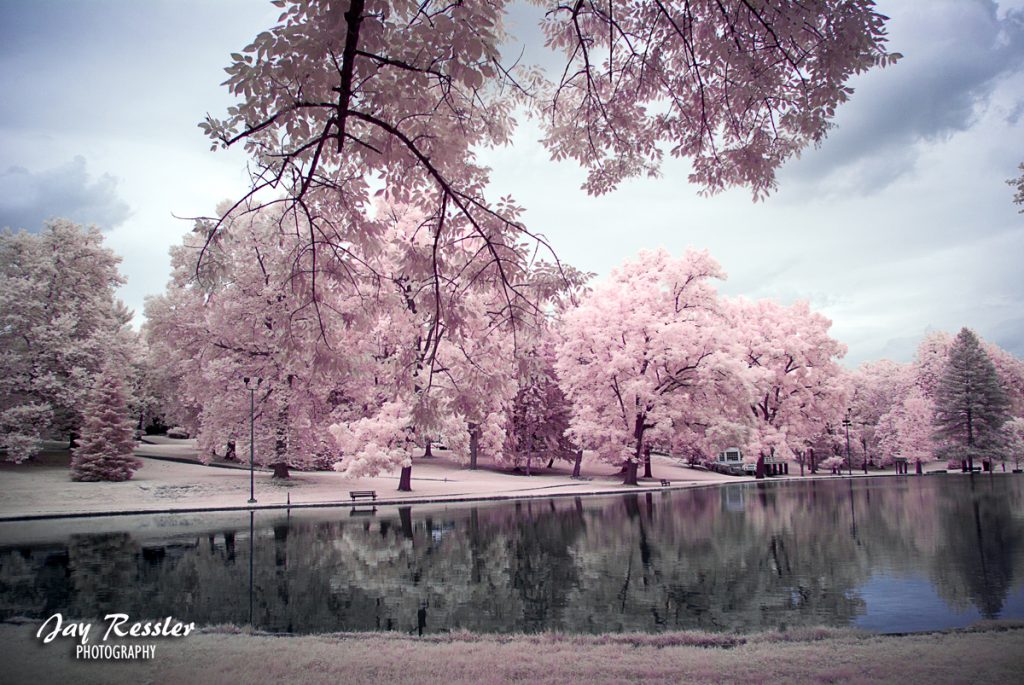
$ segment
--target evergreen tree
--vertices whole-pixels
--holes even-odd
[[[130,479],[135,471],[141,466],[141,462],[133,456],[134,434],[126,397],[119,378],[106,366],[97,378],[83,413],[85,417],[79,444],[73,453],[71,464],[71,474],[74,481],[122,481]]]
[[[952,344],[945,370],[938,384],[935,401],[937,436],[949,442],[945,450],[952,457],[967,461],[971,470],[975,456],[981,457],[991,452],[1000,443],[1000,429],[1008,417],[1008,401],[993,363],[972,331],[963,328]]]

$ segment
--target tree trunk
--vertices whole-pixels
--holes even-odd
[[[765,458],[763,453],[760,453],[758,459],[756,463],[755,478],[758,479],[763,479],[765,476]]]
[[[635,417],[634,430],[635,448],[634,457],[627,461],[624,465],[625,469],[624,478],[624,485],[638,485],[638,467],[643,458],[644,450],[644,435],[645,427],[643,414],[638,412]]]
[[[810,469],[811,475],[816,474],[817,470],[817,465],[815,460],[815,456],[813,448],[809,448]]]
[[[526,469],[526,476],[531,476],[532,452],[528,452],[527,456]]]
[[[470,453],[469,470],[477,470],[477,462],[479,449],[480,427],[478,423],[469,423],[469,431],[470,435],[469,448]]]
[[[637,473],[638,471],[638,462],[634,460],[629,460],[625,466],[626,471],[625,472],[624,485],[638,485]]]
[[[575,461],[573,470],[572,475],[573,478],[579,478],[581,473],[581,463],[583,454],[583,450],[577,450],[575,456]]]
[[[424,458],[429,458],[433,457],[432,452],[432,442],[429,438],[425,442],[425,451],[423,455]]]
[[[644,453],[644,477],[649,479],[653,477],[651,467],[651,450],[650,446],[645,446]]]
[[[410,492],[412,491],[411,484],[411,477],[412,465],[402,467],[399,483],[398,491]]]
[[[923,473],[922,462],[918,461],[917,463],[916,461],[916,467],[915,467],[917,476],[918,475],[923,475]]]
[[[75,449],[78,445],[78,441],[79,435],[77,429],[72,429],[69,433],[69,438],[68,449]]]
[[[551,457],[548,462],[547,467],[549,469],[553,468],[553,466],[555,459],[554,457]]]
[[[289,467],[287,462],[278,462],[271,465],[273,472],[272,478],[277,479],[290,479]]]

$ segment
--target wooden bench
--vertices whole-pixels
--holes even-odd
[[[671,481],[666,479],[661,479],[660,484],[661,482],[661,486],[669,486],[671,485]]]
[[[360,499],[370,499],[375,501],[377,496],[375,491],[369,490],[364,491],[349,491],[350,496],[353,501]]]

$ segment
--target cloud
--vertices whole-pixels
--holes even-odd
[[[1002,13],[996,3],[988,0],[939,0],[927,3],[902,3],[878,8],[890,14],[890,48],[905,55],[895,66],[873,71],[853,81],[855,95],[838,111],[835,128],[820,149],[811,151],[783,172],[787,178],[837,192],[874,193],[913,170],[922,145],[945,141],[975,124],[1001,83],[1024,65],[1024,11],[1010,9]]]
[[[117,179],[107,173],[93,180],[86,168],[86,159],[77,155],[70,163],[37,173],[20,166],[13,166],[0,173],[0,227],[23,229],[33,232],[40,231],[45,220],[54,217],[67,218],[77,222],[95,224],[105,229],[110,229],[125,221],[131,213],[130,208],[117,193]]]

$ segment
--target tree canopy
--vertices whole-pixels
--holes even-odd
[[[963,328],[954,340],[949,352],[948,362],[936,390],[936,408],[935,421],[938,435],[949,441],[949,454],[966,460],[972,469],[974,457],[989,455],[999,443],[1001,427],[1008,417],[1009,402],[1001,383],[995,366],[976,335],[969,329]]]

